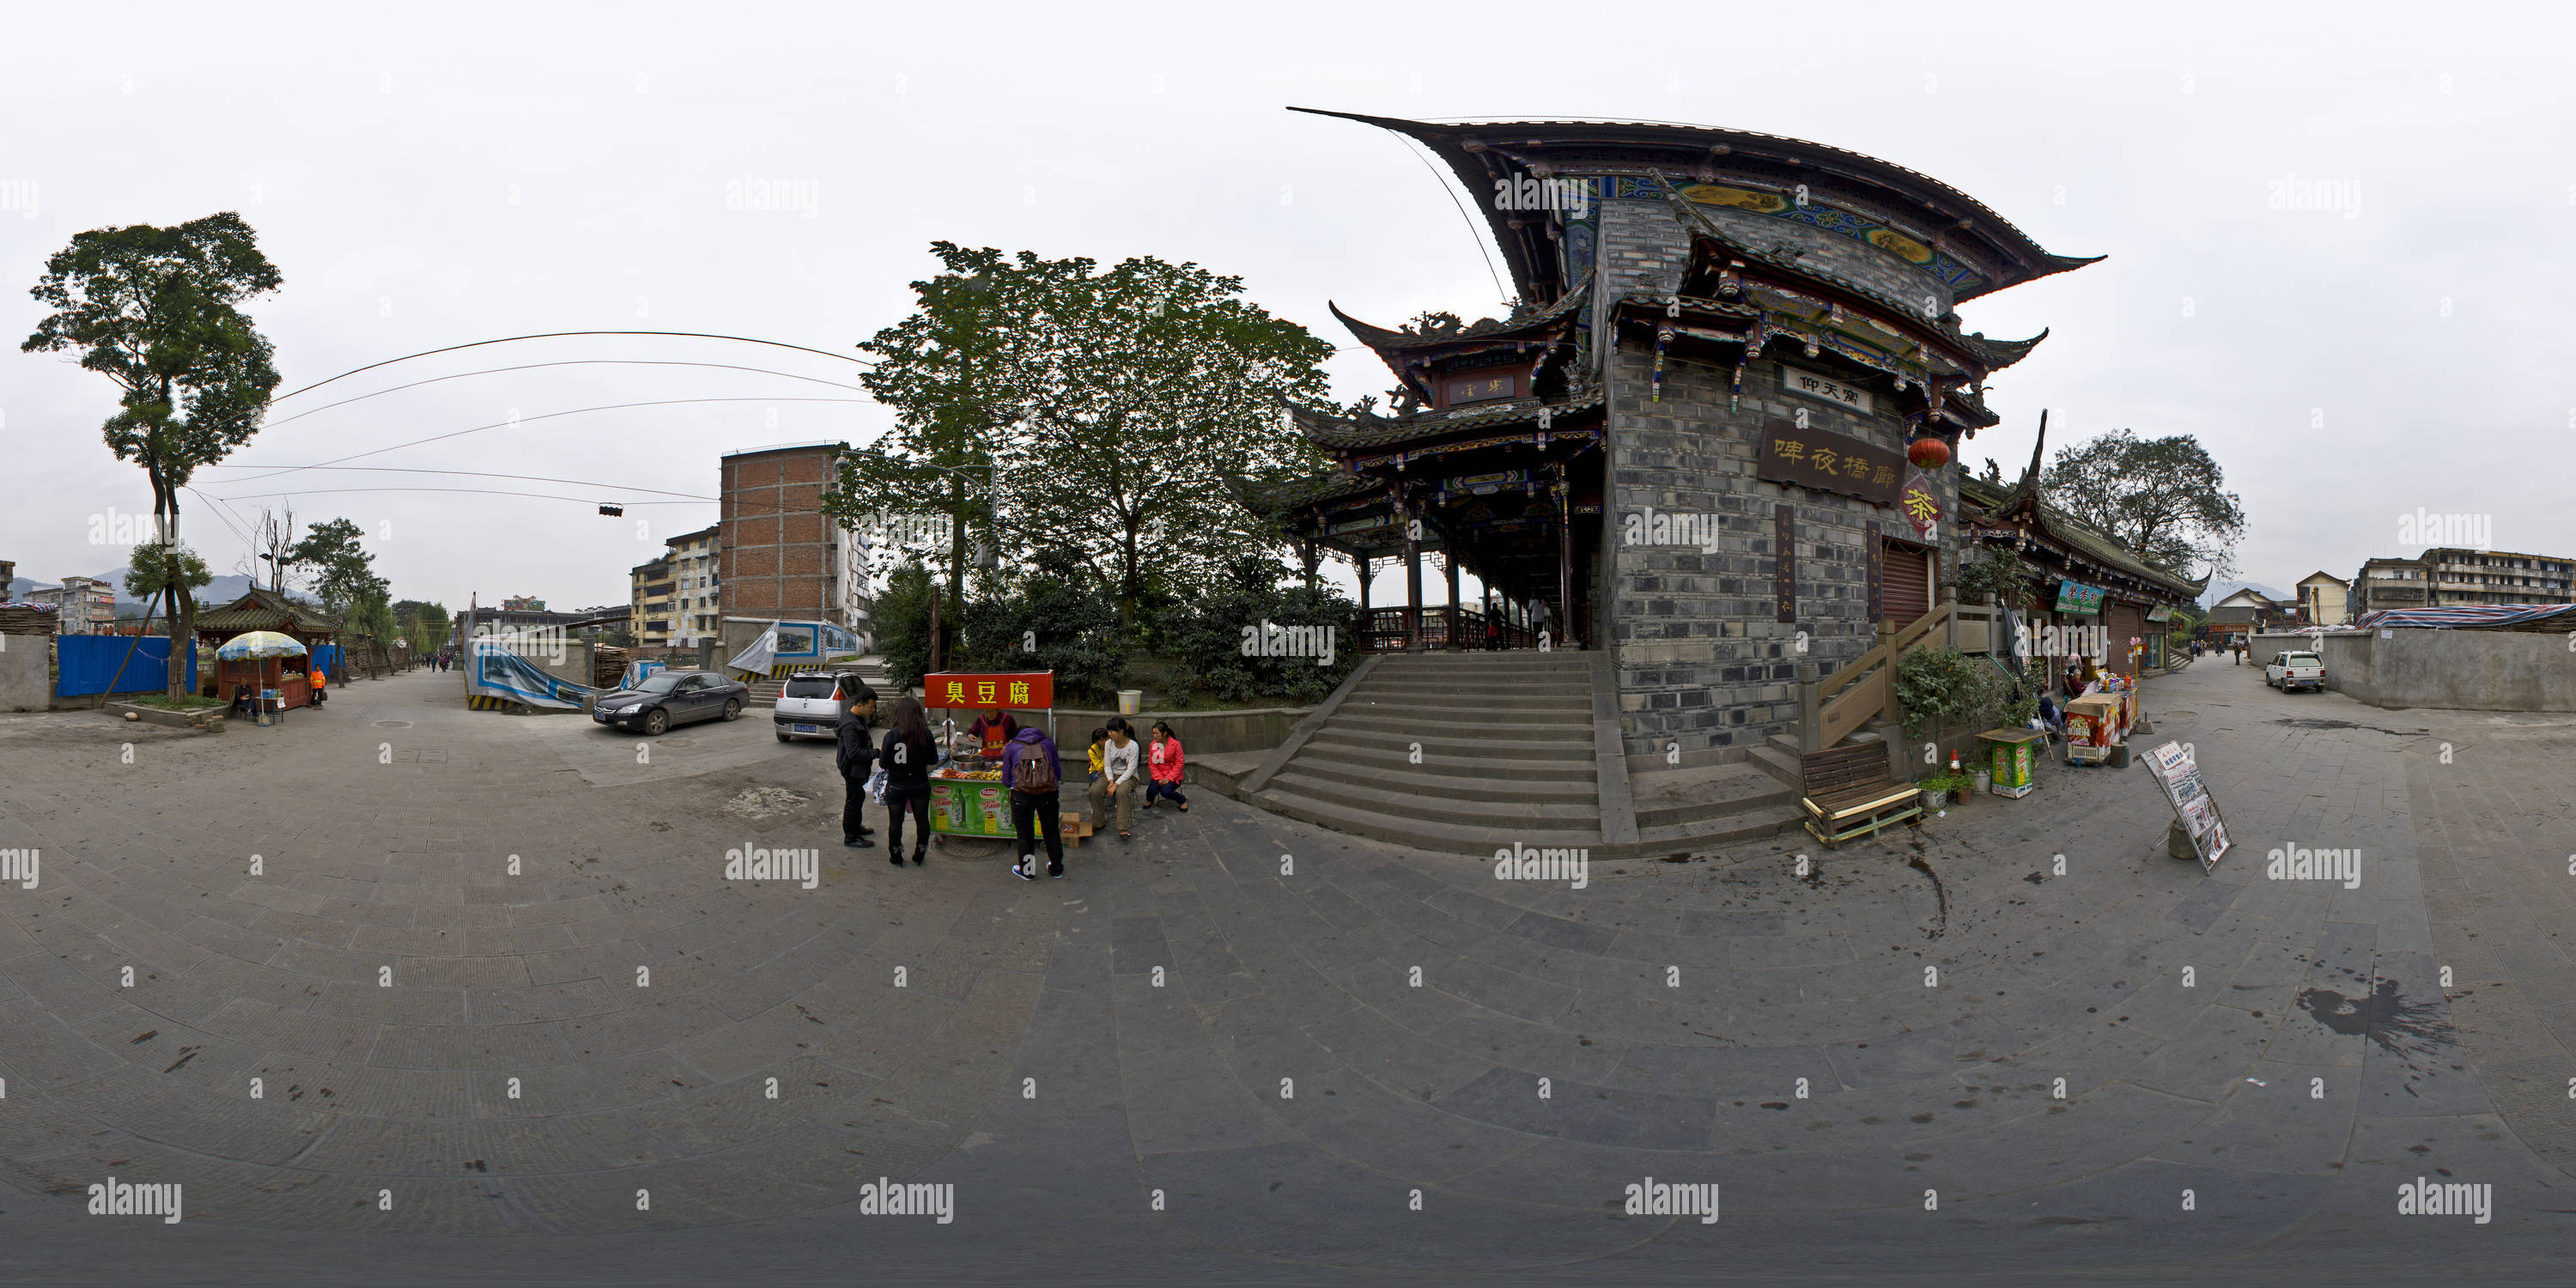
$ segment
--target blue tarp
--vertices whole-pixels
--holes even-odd
[[[2576,606],[2562,605],[2462,605],[2422,608],[2376,610],[2365,614],[2353,623],[2355,629],[2410,627],[2441,629],[2462,629],[2519,627],[2529,629],[2533,623],[2576,611]]]
[[[170,640],[165,636],[67,635],[56,637],[59,668],[56,694],[66,697],[112,693],[160,692],[165,690]],[[191,649],[187,662],[189,692],[194,690],[196,678],[195,658]],[[132,657],[126,658],[130,644]]]
[[[617,685],[622,690],[634,690],[645,678],[658,671],[667,669],[667,662],[653,660],[637,660],[627,665]]]
[[[495,638],[473,639],[467,672],[468,695],[501,698],[533,706],[563,709],[583,709],[595,689],[550,675]]]

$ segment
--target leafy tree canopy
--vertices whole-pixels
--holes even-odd
[[[1269,540],[1225,494],[1226,471],[1266,478],[1322,468],[1322,459],[1283,423],[1282,403],[1320,405],[1326,389],[1319,364],[1332,348],[1300,327],[1241,299],[1242,280],[1148,257],[1102,269],[1090,258],[1051,260],[938,242],[932,246],[949,273],[915,284],[917,312],[860,347],[879,361],[863,382],[898,418],[890,434],[848,456],[828,508],[864,529],[886,510],[902,516],[880,546],[880,558],[922,557],[942,564],[952,588],[963,588],[971,531],[1027,562],[1039,548],[1063,549],[1104,580],[1131,626],[1141,606],[1212,577],[1225,560]]]
[[[343,615],[369,597],[383,597],[389,585],[372,571],[373,555],[363,548],[363,530],[350,520],[340,518],[313,525],[295,548],[293,559],[299,564],[316,570],[315,591],[329,611]]]
[[[2219,577],[2235,573],[2234,548],[2246,524],[2238,495],[2223,490],[2223,472],[2192,435],[2144,439],[2125,428],[2062,451],[2042,475],[2041,486],[2049,502],[2106,533],[2161,570],[2187,578],[2195,561]]]

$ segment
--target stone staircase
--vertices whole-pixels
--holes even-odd
[[[1322,826],[1427,850],[1484,855],[1516,842],[1539,847],[1595,847],[1601,844],[1594,744],[1591,663],[1582,653],[1399,654],[1383,657],[1281,768],[1248,799],[1256,805]]]
[[[1602,829],[1594,702],[1595,660],[1589,653],[1457,653],[1382,656],[1265,782],[1248,762],[1203,779],[1249,803],[1321,826],[1425,850],[1487,857],[1512,845],[1585,848],[1599,861],[1653,857],[1765,838],[1797,826],[1795,753],[1758,748],[1753,762],[1633,774],[1629,783],[1637,827],[1636,841],[1606,844]]]

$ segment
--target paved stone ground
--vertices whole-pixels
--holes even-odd
[[[57,1281],[372,1279],[687,1282],[717,1275],[1251,1280],[1763,1277],[2344,1279],[2412,1270],[2563,1278],[2576,1168],[2576,990],[2562,957],[2576,881],[2569,719],[2367,709],[2336,695],[2274,695],[2252,670],[2207,661],[2148,688],[2159,735],[2194,742],[2239,845],[2212,876],[2161,853],[2168,808],[2146,772],[2049,766],[2029,799],[1987,798],[1879,844],[1823,853],[1790,838],[1711,856],[1593,866],[1585,883],[1495,881],[1489,865],[1346,838],[1199,793],[1189,814],[1145,814],[1136,845],[1086,844],[1061,883],[1010,880],[999,857],[937,854],[919,870],[839,847],[828,744],[779,745],[758,717],[637,740],[579,721],[463,711],[453,675],[368,682],[282,728],[187,736],[76,713],[0,718],[0,847],[41,850],[39,884],[0,893],[0,1278]],[[108,1179],[184,1184],[185,1221],[86,1216],[84,1187]],[[2493,1219],[2396,1216],[2396,1186],[2415,1177],[2493,1185]],[[878,1178],[954,1185],[956,1221],[858,1215],[861,1184]],[[1623,1214],[1623,1187],[1648,1179],[1721,1184],[1723,1220]],[[819,888],[725,880],[726,849],[819,847]],[[2288,844],[2361,851],[2359,886],[2266,879],[2264,852]],[[818,798],[764,819],[726,808],[766,785]]]

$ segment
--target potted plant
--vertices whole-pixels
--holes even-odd
[[[1945,774],[1933,774],[1918,780],[1917,786],[1924,798],[1924,804],[1927,809],[1938,811],[1948,807],[1953,786],[1951,777]]]

